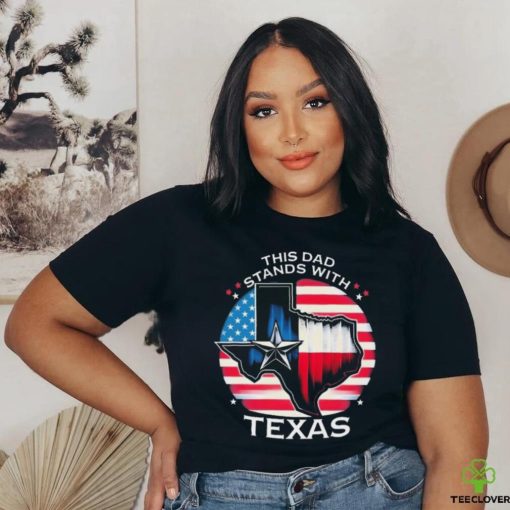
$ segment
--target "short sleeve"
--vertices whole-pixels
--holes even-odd
[[[412,283],[412,293],[409,312],[406,321],[406,341],[408,348],[408,365],[407,380],[439,378],[475,374],[481,375],[475,326],[470,307],[460,282],[453,268],[433,234],[426,232],[427,236],[422,242],[416,270]]]
[[[79,303],[98,319],[111,328],[118,326],[132,316],[140,312],[148,312],[154,308],[162,297],[165,279],[165,233],[163,229],[162,193],[158,192],[130,204],[119,211],[111,215],[49,262],[49,266],[54,275]]]

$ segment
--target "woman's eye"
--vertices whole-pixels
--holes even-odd
[[[322,108],[330,102],[326,99],[321,97],[317,97],[308,101],[307,104],[320,102],[318,103],[323,103],[323,106],[321,106],[317,108],[312,108],[314,109],[318,109]]]
[[[262,119],[267,117],[271,115],[259,115],[260,113],[267,112],[274,110],[270,107],[261,107],[252,111],[249,115],[257,119]],[[310,109],[320,109],[327,105],[330,101],[326,99],[321,97],[317,97],[307,101],[306,105],[311,104],[323,103],[322,106],[315,106]],[[309,109],[311,108],[306,108]]]
[[[262,112],[267,112],[272,110],[272,108],[264,107],[266,108],[259,108],[255,110],[251,113],[249,114],[252,116],[256,119],[259,119],[267,117],[265,115],[261,116],[257,115]]]

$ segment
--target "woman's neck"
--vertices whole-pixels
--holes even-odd
[[[306,217],[319,217],[332,215],[342,211],[345,208],[341,201],[340,190],[337,188],[324,189],[312,195],[304,196],[298,196],[287,194],[273,187],[268,192],[267,205],[272,209],[285,214],[293,216]]]

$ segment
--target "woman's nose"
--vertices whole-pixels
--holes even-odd
[[[297,115],[293,114],[286,115],[282,115],[281,141],[286,142],[290,142],[295,145],[299,140],[305,137],[306,133],[305,127],[302,122]]]

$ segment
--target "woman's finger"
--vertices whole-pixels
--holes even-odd
[[[144,510],[162,510],[164,502],[164,489],[161,474],[161,457],[158,452],[154,447],[151,456],[151,457],[147,490],[144,499]]]
[[[171,414],[169,419],[156,428],[151,435],[152,449],[148,487],[144,502],[145,504],[144,510],[162,510],[165,492],[169,499],[175,500],[179,493],[179,485],[176,470],[176,461],[181,441],[181,438],[177,428],[173,414]]]
[[[176,499],[179,493],[179,482],[176,469],[176,452],[165,448],[161,453],[162,478],[167,497],[171,499]]]
[[[155,478],[149,479],[148,488],[144,500],[144,510],[162,510],[164,503],[164,490],[161,483],[157,483]]]

